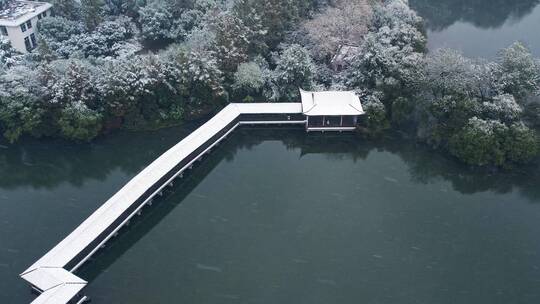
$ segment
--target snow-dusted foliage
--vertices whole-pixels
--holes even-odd
[[[471,80],[473,76],[473,66],[471,60],[465,57],[458,51],[450,49],[439,49],[428,55],[425,61],[424,75],[425,79],[424,84],[430,90],[433,95],[439,98],[448,95],[452,95],[469,96],[472,89],[472,85]]]
[[[359,87],[382,91],[384,94],[383,103],[397,94],[402,94],[414,89],[417,84],[423,61],[423,51],[425,47],[425,37],[418,27],[422,20],[409,7],[400,0],[394,0],[378,7],[374,10],[373,21],[374,30],[366,35],[365,40],[358,55],[354,59],[344,76],[344,81],[347,86],[352,88]]]
[[[482,112],[485,117],[492,119],[496,119],[501,121],[505,123],[511,123],[519,120],[523,111],[516,101],[513,95],[506,94],[502,94],[504,95],[499,95],[493,98],[492,102],[484,102],[482,105]]]
[[[165,40],[180,41],[184,39],[195,26],[200,23],[207,9],[214,5],[207,3],[203,4],[198,1],[196,5],[197,9],[190,9],[186,3],[178,3],[171,0],[169,1],[155,0],[148,2],[147,6],[141,7],[138,11],[138,21],[141,26],[141,32],[142,38],[150,42],[161,41]]]
[[[288,101],[299,101],[299,92],[298,88],[309,89],[313,86],[313,81],[315,70],[315,66],[309,53],[305,48],[299,45],[291,45],[286,48],[278,57],[275,70],[273,72],[272,81],[275,86],[273,92],[267,92],[266,94],[271,96],[271,100]]]
[[[251,26],[247,26],[244,22],[238,15],[228,11],[227,12],[211,11],[204,21],[187,36],[185,43],[186,47],[194,52],[210,52],[214,54],[218,62],[220,70],[224,73],[228,81],[232,81],[232,74],[236,71],[237,67],[240,63],[248,61],[250,55],[256,54],[257,50],[265,49],[263,36],[267,33],[258,22],[256,17],[250,19]]]
[[[399,0],[386,0],[385,4],[375,7],[372,26],[380,31],[388,33],[379,37],[385,39],[385,43],[394,45],[403,48],[408,47],[412,47],[414,51],[420,52],[425,50],[426,42],[426,38],[423,32],[423,19],[417,15],[415,11],[408,6],[407,1]]]
[[[161,121],[178,120],[182,119],[184,99],[179,93],[181,89],[179,72],[168,62],[155,55],[146,55],[128,59],[114,60],[105,64],[104,74],[100,86],[100,92],[103,97],[103,102],[109,114],[119,118],[124,117],[127,127],[134,127],[145,122],[156,123]]]
[[[30,68],[23,65],[17,65],[0,73],[0,124],[4,137],[12,142],[16,140],[24,133],[32,133],[37,135],[41,132],[34,132],[41,123],[44,112],[40,99],[44,94],[42,88],[39,84],[38,75]]]
[[[212,47],[216,54],[221,70],[225,72],[233,72],[240,63],[247,61],[249,48],[253,34],[249,28],[244,25],[243,21],[232,13],[222,13],[209,20],[208,25],[209,29],[215,33],[215,43]]]
[[[249,101],[247,100],[253,99],[253,95],[258,95],[262,89],[265,83],[265,78],[263,68],[255,62],[247,62],[239,65],[237,70],[234,75],[234,80],[233,87],[236,94],[243,100]]]
[[[96,67],[93,66],[84,61],[71,59],[67,61],[62,60],[53,62],[51,63],[59,74],[61,73],[54,84],[51,88],[51,93],[52,97],[50,102],[59,105],[68,105],[78,102],[82,102],[87,105],[92,105],[97,108],[98,94],[96,86],[97,81],[96,72]]]
[[[66,18],[70,20],[77,20],[81,18],[81,2],[72,0],[51,0],[49,1],[53,5],[55,14],[55,16],[62,17]]]
[[[370,132],[376,133],[384,130],[389,127],[389,122],[387,118],[386,108],[377,95],[382,95],[379,93],[374,93],[376,94],[371,94],[363,98],[363,107],[367,117],[366,125]]]
[[[104,0],[106,7],[105,9],[108,14],[115,15],[121,15],[132,16],[136,15],[141,5],[145,3],[144,1],[136,0]]]
[[[489,165],[503,166],[511,162],[519,163],[528,161],[538,153],[538,140],[534,132],[521,123],[516,123],[508,126],[496,120],[484,120],[473,116],[464,127],[451,138],[450,143],[450,152],[462,160],[472,165],[478,165],[482,166]]]
[[[14,0],[0,0],[0,9],[3,9],[12,1]]]
[[[147,40],[154,41],[166,39],[171,39],[171,32],[175,32],[173,28],[173,17],[171,11],[164,1],[154,1],[139,10],[139,22],[141,25],[141,33],[143,38]]]
[[[509,47],[501,51],[498,61],[498,68],[497,72],[498,80],[497,86],[501,92],[512,94],[518,98],[522,98],[532,94],[538,94],[540,91],[540,62],[531,55],[530,51],[521,43],[517,42]]]
[[[72,36],[67,40],[61,42],[58,47],[53,47],[53,45],[45,41],[57,55],[62,58],[67,58],[72,57],[72,54],[79,53],[84,57],[105,57],[110,56],[115,57],[124,52],[121,48],[122,45],[130,46],[134,43],[125,43],[134,37],[135,31],[135,27],[130,18],[126,17],[119,17],[114,20],[102,22],[93,32],[86,32]]]
[[[16,50],[11,46],[11,42],[6,38],[0,35],[0,69],[5,69],[13,66],[20,63],[23,59],[23,56]]]
[[[207,106],[212,103],[226,98],[226,93],[222,84],[222,76],[223,74],[219,68],[217,59],[209,52],[194,52],[175,47],[169,50],[168,57],[171,61],[178,75],[181,87],[180,95],[185,97],[188,103],[192,106]]]
[[[504,134],[508,128],[503,124],[495,120],[484,120],[473,116],[463,128],[450,139],[450,152],[462,160],[472,165],[484,165],[497,164],[499,165],[504,163],[504,155],[501,150],[497,147],[498,136]]]
[[[302,13],[310,12],[308,10],[302,11],[302,2],[305,0],[238,0],[234,5],[234,11],[243,20],[247,20],[253,12],[257,12],[260,17],[260,22],[264,28],[268,31],[264,38],[265,42],[271,49],[275,49],[284,38],[286,33],[293,28],[299,19]]]
[[[91,31],[95,29],[104,19],[105,11],[105,4],[103,0],[80,0],[81,6],[81,18],[85,25],[87,29]]]
[[[368,0],[338,0],[333,5],[314,16],[314,18],[303,23],[302,26],[308,37],[310,45],[310,50],[315,58],[328,60],[337,50],[340,45],[360,45],[370,26],[372,13],[372,6]]]
[[[83,101],[75,101],[65,106],[61,111],[58,122],[62,136],[72,139],[79,140],[88,140],[97,136],[102,127],[102,114],[89,108]]]
[[[62,45],[62,43],[68,40],[72,37],[85,33],[85,28],[82,22],[70,20],[66,18],[57,16],[55,17],[44,18],[38,22],[38,33],[40,41],[40,44],[46,43],[50,49],[55,50],[59,49]]]

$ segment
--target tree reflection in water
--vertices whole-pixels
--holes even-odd
[[[540,0],[454,0],[409,0],[410,5],[414,9],[425,19],[428,29],[435,31],[441,31],[459,21],[470,23],[480,28],[487,29],[498,28],[508,21],[521,19],[530,14],[535,7],[540,4]]]
[[[249,129],[245,127],[236,131],[232,137],[226,140],[229,148],[225,151],[215,150],[220,159],[232,160],[239,149],[249,149],[268,140],[280,140],[291,150],[299,150],[299,157],[312,153],[323,154],[332,159],[349,159],[355,162],[364,160],[374,151],[388,152],[399,156],[407,166],[412,180],[419,183],[428,183],[438,180],[445,180],[450,182],[455,190],[468,194],[485,191],[493,191],[499,193],[507,193],[515,189],[522,193],[532,201],[540,201],[540,178],[539,161],[526,167],[516,167],[506,171],[470,168],[449,157],[396,133],[390,134],[380,140],[366,140],[354,134],[311,133],[307,134],[302,128],[265,128]],[[11,189],[18,187],[27,187],[52,189],[65,182],[79,187],[87,180],[104,180],[113,170],[119,170],[129,175],[134,175],[180,139],[191,131],[195,126],[187,128],[174,128],[155,132],[138,134],[122,133],[92,143],[76,144],[59,141],[47,141],[33,140],[2,149],[0,156],[0,188]]]

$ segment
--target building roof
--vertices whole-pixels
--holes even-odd
[[[305,91],[300,88],[300,92],[302,101],[303,114],[310,116],[355,116],[364,114],[364,112],[359,98],[353,91],[333,91],[315,92]]]
[[[354,56],[359,53],[360,48],[356,46],[348,45],[340,45],[339,48],[336,53],[331,60],[331,64],[336,65],[340,65],[351,61]]]
[[[30,1],[14,0],[7,3],[5,8],[0,11],[0,26],[14,27],[18,26],[32,18],[33,18],[52,7],[52,5],[48,3],[44,2]]]

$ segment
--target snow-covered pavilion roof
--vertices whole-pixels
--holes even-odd
[[[300,89],[300,93],[302,102],[303,114],[310,116],[355,116],[365,114],[359,98],[353,91],[333,91],[313,92]]]

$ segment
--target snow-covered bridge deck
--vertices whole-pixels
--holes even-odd
[[[92,214],[64,239],[20,275],[24,279],[31,284],[34,289],[41,293],[32,303],[43,304],[81,303],[87,298],[78,294],[88,282],[72,274],[125,225],[147,204],[151,204],[153,198],[161,193],[164,187],[169,185],[196,161],[222,140],[239,125],[246,124],[306,124],[301,103],[256,103],[252,104],[230,104],[192,133],[163,154],[139,173]]]

